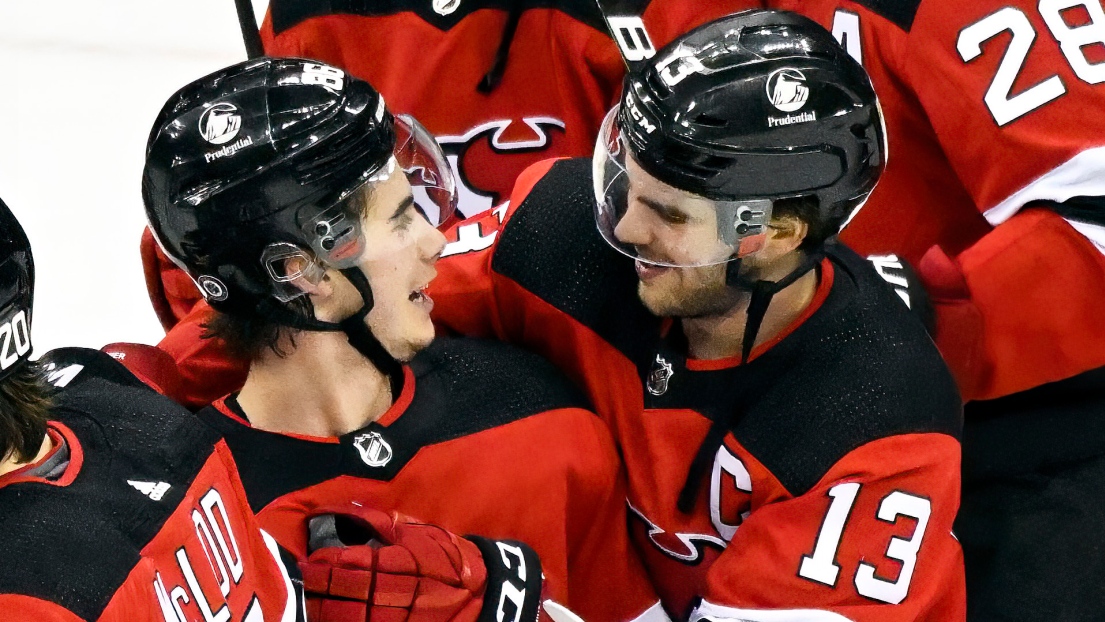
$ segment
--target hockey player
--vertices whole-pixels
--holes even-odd
[[[1100,2],[949,2],[942,0],[873,3],[842,0],[774,0],[769,4],[803,13],[830,29],[870,74],[886,115],[891,156],[880,186],[841,237],[861,253],[895,253],[918,265],[937,302],[937,343],[956,376],[964,398],[981,401],[967,404],[964,437],[964,495],[957,533],[964,545],[971,619],[1096,619],[1105,608],[1105,557],[1085,540],[1105,529],[1105,439],[1099,428],[1105,401],[1105,209],[1103,202],[1105,119],[1092,112],[1105,106],[1104,66],[1105,16]]]
[[[544,353],[581,383],[609,422],[627,465],[634,537],[669,614],[694,620],[958,620],[965,616],[962,557],[950,529],[958,506],[960,405],[953,381],[924,330],[867,262],[831,239],[862,204],[880,176],[886,156],[881,116],[868,77],[825,30],[803,17],[779,12],[748,12],[725,18],[679,38],[627,78],[624,99],[605,121],[592,161],[564,160],[535,166],[522,175],[507,207],[461,226],[450,235],[459,250],[439,263],[440,278],[430,287],[436,319],[458,332],[498,336]]]
[[[0,615],[3,619],[68,622],[80,620],[130,621],[153,620],[293,621],[303,619],[291,576],[298,576],[292,563],[289,567],[273,539],[257,528],[228,449],[216,433],[180,407],[147,387],[110,356],[93,350],[63,349],[49,353],[42,361],[30,361],[34,268],[29,243],[13,213],[0,201],[0,522],[5,527],[0,535]],[[114,348],[137,356],[136,348]]]
[[[156,122],[147,154],[143,191],[151,226],[166,251],[186,269],[218,313],[207,325],[215,340],[251,361],[244,387],[199,414],[224,435],[241,468],[245,488],[264,528],[301,560],[342,532],[343,517],[368,507],[402,511],[455,532],[526,541],[541,557],[520,558],[520,547],[477,539],[487,564],[500,557],[518,581],[489,585],[487,602],[498,604],[497,619],[532,620],[544,571],[549,595],[592,622],[666,619],[628,538],[620,464],[608,430],[577,392],[540,358],[492,341],[443,340],[432,345],[431,300],[424,292],[446,240],[430,223],[451,213],[455,199],[449,168],[432,138],[409,116],[392,116],[373,87],[333,67],[301,59],[265,59],[235,65],[194,82],[171,97]],[[386,584],[372,579],[370,565],[360,570],[366,586],[388,586],[391,600],[416,603],[425,600],[414,583]],[[339,597],[345,580],[336,570],[324,592]]]
[[[266,55],[314,58],[333,65],[373,84],[387,99],[392,110],[414,115],[438,138],[457,177],[459,209],[468,217],[505,201],[519,173],[528,166],[546,158],[590,155],[603,115],[617,98],[625,70],[618,45],[632,58],[644,58],[677,35],[719,16],[761,5],[761,0],[602,0],[617,30],[612,38],[595,0],[478,2],[473,0],[428,0],[389,2],[334,2],[322,0],[276,0],[270,3],[261,31]],[[151,299],[167,331],[202,298],[189,279],[159,253],[148,233],[141,247]]]

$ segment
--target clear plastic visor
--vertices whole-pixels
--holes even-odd
[[[700,267],[720,264],[751,254],[762,248],[771,214],[771,202],[768,198],[737,201],[717,201],[673,187],[648,174],[630,154],[617,123],[619,107],[615,106],[606,116],[600,130],[593,157],[593,178],[597,227],[606,241],[618,251],[643,263],[665,267]]]
[[[432,226],[445,229],[458,219],[456,185],[452,170],[436,140],[410,115],[395,115],[396,142],[392,155],[382,167],[364,174],[363,182],[342,193],[335,203],[303,219],[300,223],[304,240],[309,241],[311,253],[290,242],[277,242],[266,247],[261,259],[275,286],[274,296],[280,301],[287,302],[305,293],[292,283],[301,278],[316,284],[322,277],[326,268],[345,269],[357,266],[366,248],[360,211],[351,207],[349,199],[359,192],[370,197],[373,192],[363,193],[365,187],[384,182],[397,174],[403,174],[409,183],[417,210]]]

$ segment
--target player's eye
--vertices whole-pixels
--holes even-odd
[[[409,229],[414,220],[416,207],[412,197],[407,198],[396,212],[389,220],[393,225],[393,229],[397,231],[405,231]]]

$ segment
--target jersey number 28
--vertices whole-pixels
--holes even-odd
[[[958,53],[964,62],[969,62],[982,55],[982,43],[1008,30],[1012,37],[993,79],[984,96],[984,101],[998,126],[1003,126],[1065,94],[1066,87],[1060,75],[1053,75],[1015,95],[1011,95],[1012,88],[1024,65],[1037,34],[1027,15],[1019,9],[1007,6],[960,30],[956,46]],[[1091,63],[1085,54],[1084,47],[1105,45],[1105,12],[1097,0],[1040,0],[1038,7],[1040,15],[1077,78],[1089,84],[1097,84],[1105,81],[1105,62]],[[1062,13],[1076,7],[1085,9],[1090,21],[1076,26],[1069,26]]]

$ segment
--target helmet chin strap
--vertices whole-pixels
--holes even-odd
[[[296,329],[326,332],[343,332],[352,346],[390,379],[393,395],[397,395],[403,378],[401,363],[394,358],[372,332],[365,320],[374,305],[374,300],[370,284],[362,271],[357,268],[347,268],[339,270],[354,286],[360,293],[363,303],[361,308],[351,316],[338,322],[330,322],[302,316],[277,303],[269,296],[265,296],[257,306],[257,314],[279,324]]]
[[[816,267],[825,256],[823,247],[819,247],[807,254],[796,268],[778,281],[752,280],[740,274],[741,259],[737,258],[727,264],[726,283],[737,291],[751,291],[742,343],[741,365],[747,363],[757,335],[771,300],[776,294]],[[688,470],[688,474],[677,501],[677,508],[684,513],[691,513],[705,474],[732,423],[744,415],[745,409],[759,397],[752,397],[757,390],[763,390],[767,385],[751,388],[752,394],[744,396],[745,402],[734,412],[729,414],[729,419],[715,419],[709,432],[702,442]]]
[[[385,348],[368,326],[365,320],[374,305],[372,290],[364,273],[359,268],[348,268],[339,270],[361,293],[363,305],[359,311],[337,324],[346,335],[350,344],[392,381],[393,395],[397,395],[396,386],[402,379],[402,366]]]
[[[824,251],[820,247],[807,254],[796,268],[778,281],[752,280],[741,274],[740,269],[742,262],[741,257],[729,262],[726,267],[726,283],[729,287],[742,291],[751,292],[747,310],[747,317],[742,340],[741,364],[746,364],[771,301],[776,294],[816,267],[824,256]]]

